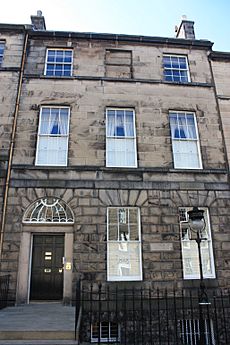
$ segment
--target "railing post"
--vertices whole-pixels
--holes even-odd
[[[102,284],[100,283],[98,287],[98,295],[99,295],[98,302],[99,306],[98,304],[98,344],[101,344],[101,298],[102,288]]]
[[[0,309],[6,308],[8,304],[8,300],[9,286],[10,275],[3,275],[5,276],[0,276]]]
[[[82,283],[80,278],[76,285],[76,297],[75,314],[75,342],[77,338],[77,328],[79,320],[81,305],[81,297]]]

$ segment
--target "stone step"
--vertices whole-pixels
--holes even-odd
[[[70,306],[64,306],[59,303],[50,303],[48,304],[33,304],[6,308],[0,311],[0,344],[14,344],[11,342],[16,342],[15,344],[23,345],[27,342],[37,344],[46,344],[48,340],[53,344],[57,345],[61,344],[61,341],[66,341],[67,345],[71,344],[74,340],[75,316],[75,309]],[[77,342],[72,343],[77,345]]]
[[[73,340],[74,338],[74,332],[72,331],[50,331],[46,330],[46,331],[41,330],[33,331],[20,331],[16,330],[18,331],[0,331],[0,339],[3,340]]]
[[[78,342],[73,340],[34,340],[0,340],[0,345],[78,345]]]

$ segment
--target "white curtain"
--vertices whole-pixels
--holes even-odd
[[[67,134],[68,128],[68,109],[62,109],[60,112],[60,125],[59,123],[60,129],[60,134],[65,135]]]
[[[134,135],[133,117],[133,113],[132,112],[128,112],[127,110],[126,115],[126,135],[130,137],[133,137]]]
[[[124,137],[125,137],[125,129],[124,116],[124,112],[122,111],[118,111],[117,114],[115,122],[116,120],[116,136],[121,137],[119,136]]]
[[[42,110],[40,122],[40,134],[47,134],[51,133],[49,131],[49,124],[50,112],[50,108],[43,108]]]
[[[58,109],[52,108],[54,109],[51,109],[50,119],[49,128],[49,134],[54,134],[52,135],[59,134],[60,134],[59,125],[59,109],[57,108]]]
[[[107,115],[107,136],[111,136],[109,137],[115,136],[115,112],[111,113],[113,114],[109,113]]]

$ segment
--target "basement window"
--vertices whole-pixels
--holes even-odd
[[[92,343],[104,342],[115,342],[120,341],[120,329],[119,324],[118,324],[114,322],[100,322],[100,324],[97,322],[91,325],[91,341]]]
[[[182,320],[179,320],[178,323],[179,333],[183,344],[197,345],[200,344],[201,332],[201,323],[199,319],[186,319]],[[210,319],[204,319],[204,335],[205,341],[204,345],[216,345],[214,333],[213,321]]]
[[[123,78],[132,78],[132,52],[127,50],[108,49],[106,50],[105,61],[105,69],[106,77]]]

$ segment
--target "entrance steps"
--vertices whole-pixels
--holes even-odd
[[[75,308],[71,306],[64,306],[59,303],[32,303],[34,304],[23,305],[14,307],[10,307],[0,310],[0,345],[68,345],[77,344],[78,342],[74,340],[75,314]]]

